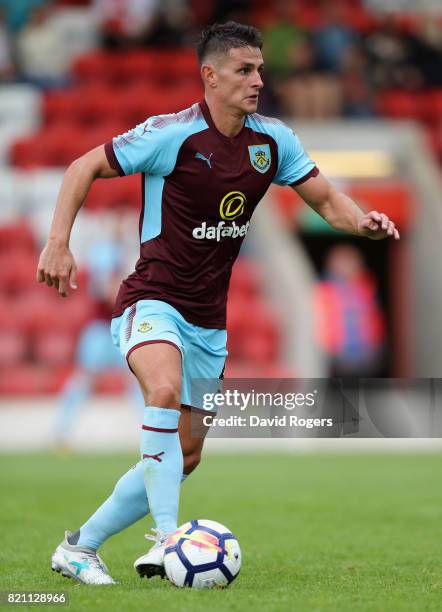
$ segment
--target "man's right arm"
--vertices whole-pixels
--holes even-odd
[[[94,180],[98,178],[113,178],[119,176],[117,170],[111,167],[103,145],[90,151],[73,162],[66,171],[58,197],[48,240],[40,256],[37,272],[37,282],[45,282],[49,287],[53,286],[65,298],[68,294],[68,285],[76,289],[76,264],[69,247],[70,236],[73,224],[77,214],[85,199]]]

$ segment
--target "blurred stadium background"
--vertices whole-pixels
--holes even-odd
[[[200,30],[208,23],[233,19],[258,25],[264,33],[265,87],[259,112],[280,117],[293,126],[320,169],[365,209],[383,210],[395,220],[402,234],[401,243],[360,241],[332,231],[288,189],[273,187],[261,206],[233,275],[228,315],[229,355],[226,374],[231,377],[322,377],[335,376],[438,378],[442,370],[442,278],[438,271],[442,232],[442,6],[439,1],[371,0],[306,1],[260,0],[214,1],[204,0],[0,0],[0,423],[0,445],[3,450],[47,448],[55,444],[55,410],[73,374],[81,377],[86,367],[79,357],[79,339],[92,322],[102,321],[115,290],[115,274],[121,279],[136,263],[140,186],[138,177],[96,182],[76,222],[71,245],[81,269],[79,289],[66,300],[34,281],[38,255],[44,243],[64,169],[76,157],[155,114],[177,111],[202,98],[202,88],[192,45]],[[137,448],[136,414],[127,408],[127,376],[121,368],[97,368],[82,388],[93,395],[74,427],[72,445],[81,448]],[[111,409],[105,432],[98,416]],[[96,287],[105,276],[109,282],[105,288]]]

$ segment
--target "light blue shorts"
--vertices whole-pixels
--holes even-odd
[[[119,348],[122,355],[128,358],[132,351],[141,346],[152,343],[165,342],[173,345],[180,350],[182,357],[182,380],[181,401],[182,405],[199,409],[203,408],[202,393],[209,390],[215,393],[219,385],[219,380],[222,376],[227,355],[227,330],[203,328],[187,322],[177,310],[167,303],[157,300],[141,300],[126,309],[121,316],[112,320],[111,331],[113,342]]]
[[[82,331],[79,340],[76,353],[76,362],[81,368],[90,373],[94,374],[114,368],[125,368],[124,359],[112,343],[111,335],[109,333],[109,323],[103,320],[96,320],[88,324]]]

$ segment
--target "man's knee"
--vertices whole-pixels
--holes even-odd
[[[181,379],[181,353],[174,347],[162,342],[141,346],[130,353],[128,360],[130,366],[137,378],[141,387],[146,405],[150,406],[180,409]]]
[[[174,384],[166,381],[160,381],[149,384],[147,387],[142,386],[146,404],[150,406],[179,409],[181,404],[180,391]]]

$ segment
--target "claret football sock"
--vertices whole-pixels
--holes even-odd
[[[183,456],[178,431],[178,424],[181,412],[175,409],[152,407],[145,407],[140,448],[144,471],[144,480],[150,509],[158,530],[164,533],[174,532],[177,527],[180,482],[183,469]]]
[[[69,544],[76,544],[96,550],[110,537],[130,526],[149,513],[149,508],[143,474],[143,465],[141,460],[123,475],[116,484],[112,493],[80,529],[69,536]],[[181,482],[185,479],[186,475],[181,475]]]

